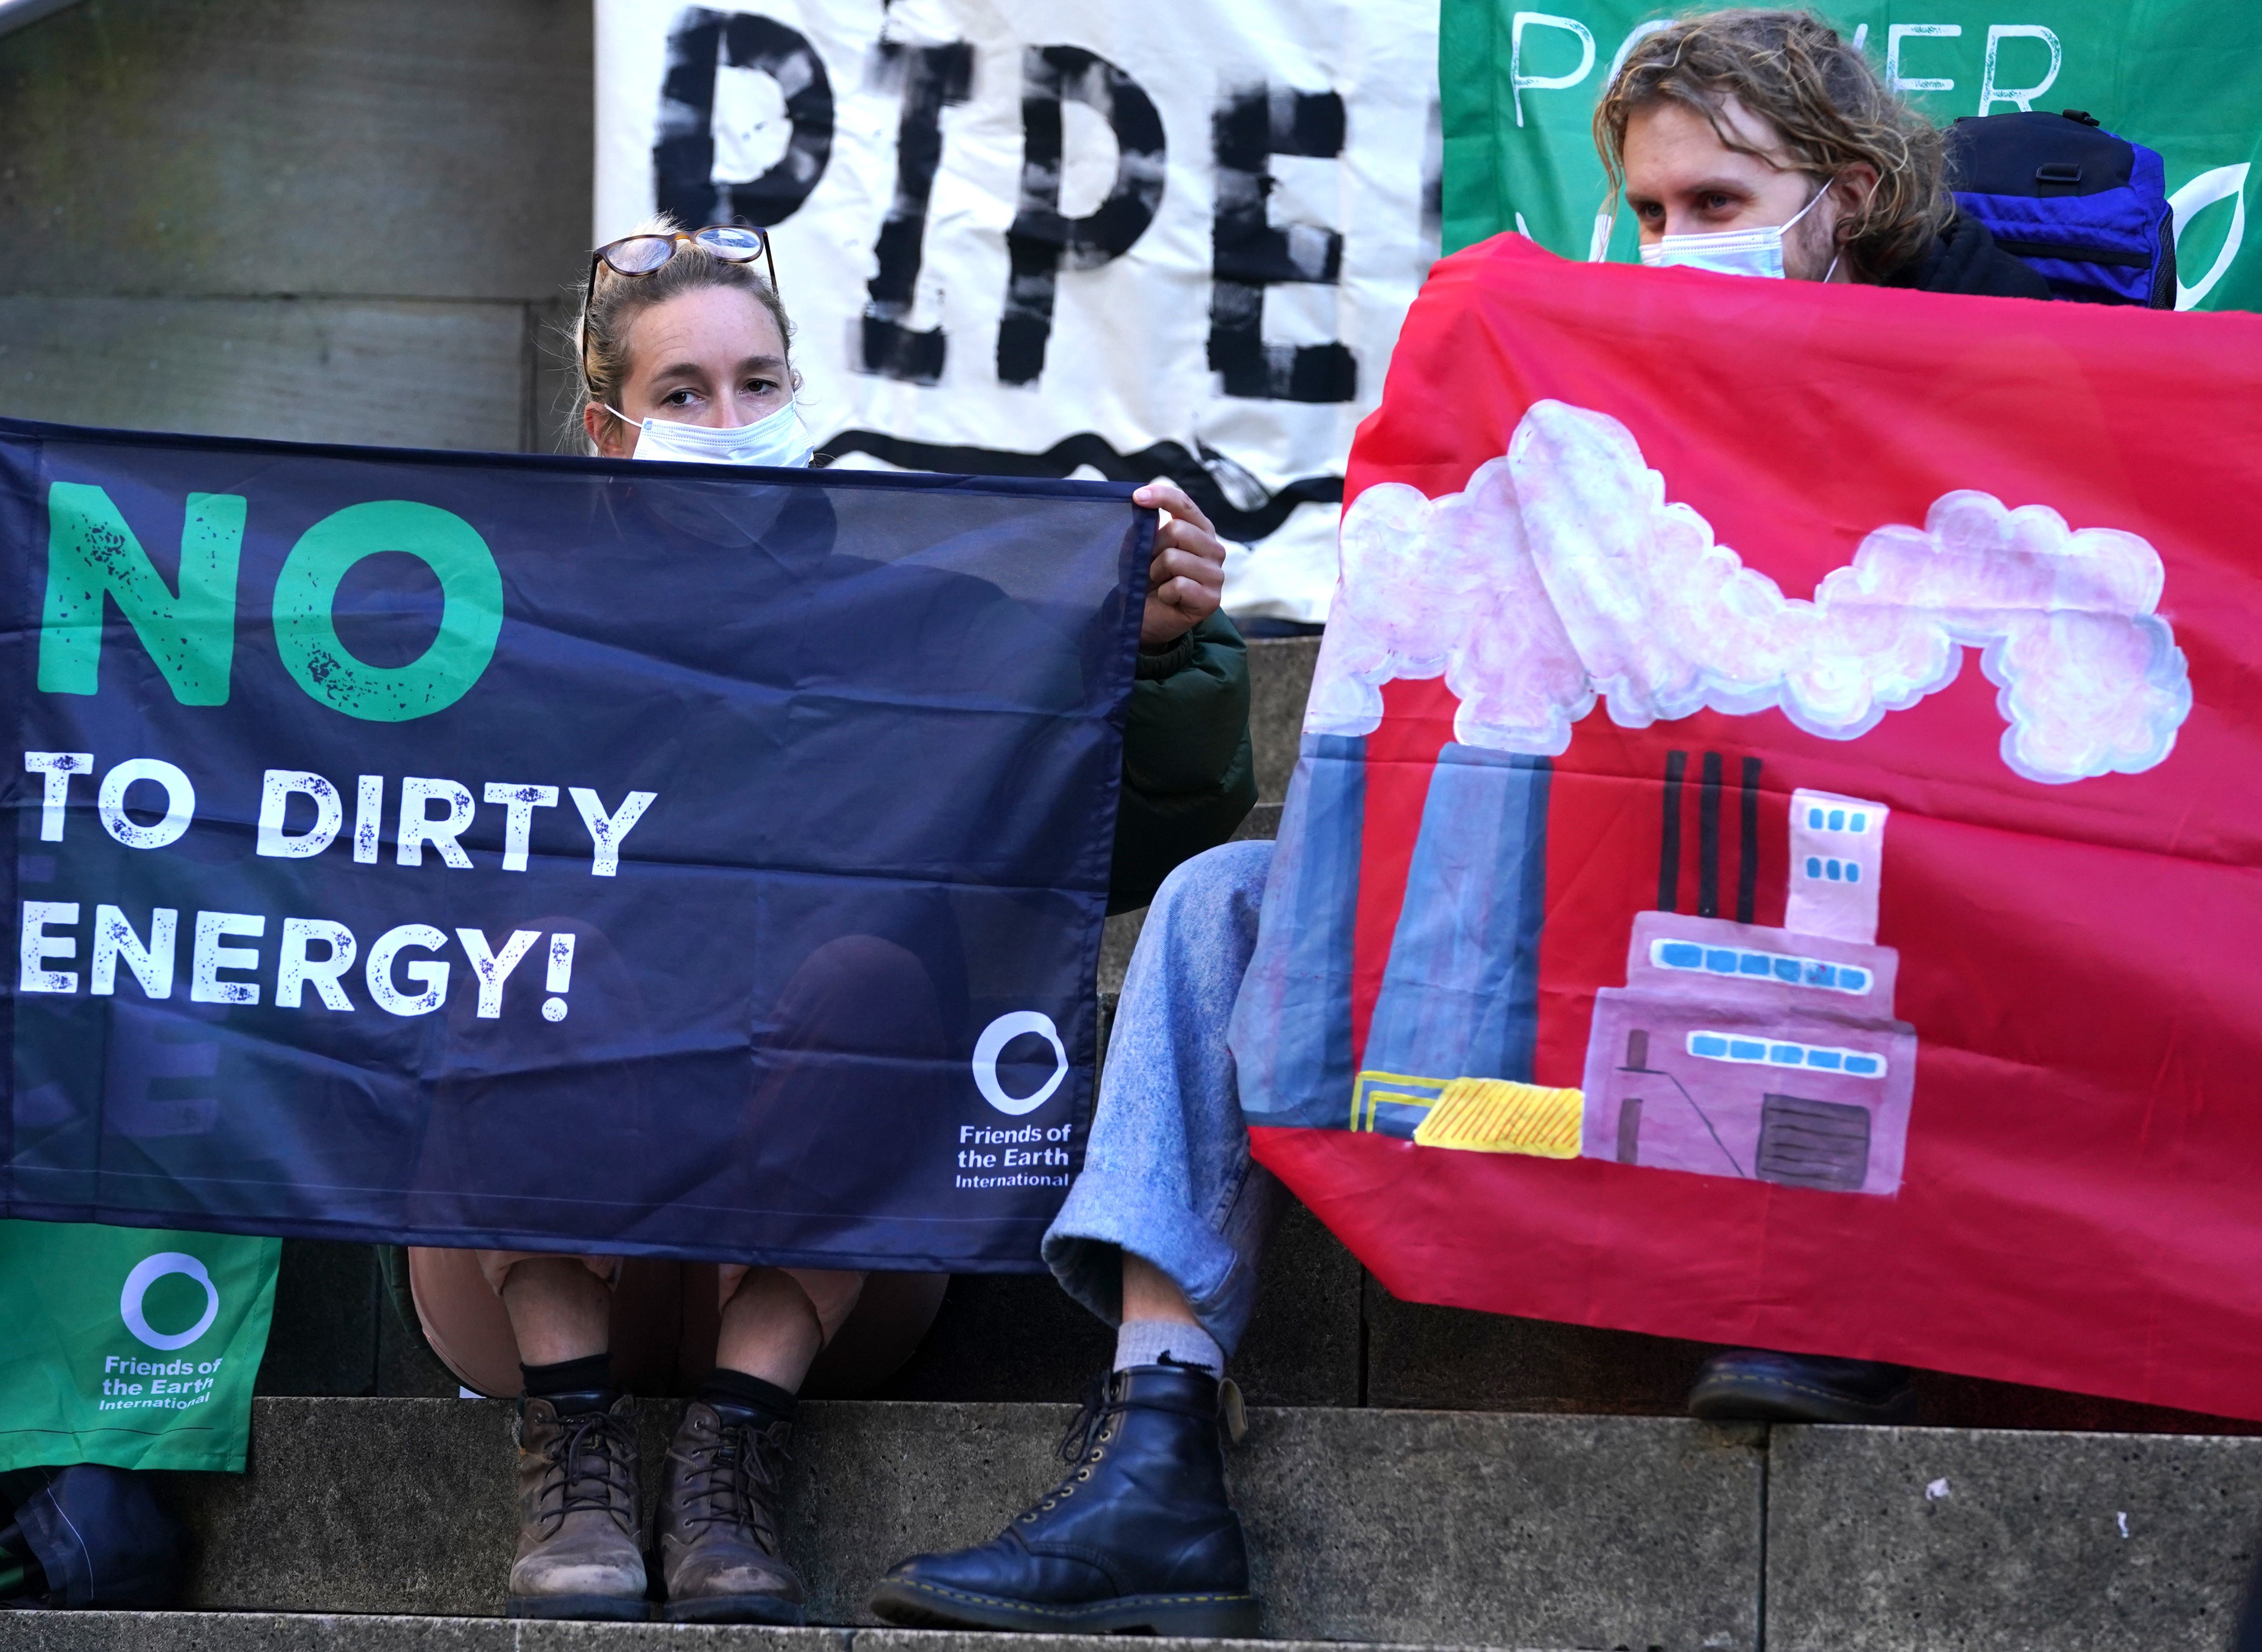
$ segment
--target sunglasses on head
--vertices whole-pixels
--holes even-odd
[[[690,231],[633,234],[603,244],[593,251],[582,314],[586,318],[593,303],[597,273],[601,264],[620,276],[631,278],[652,275],[666,265],[685,244],[691,245],[710,256],[728,263],[746,263],[760,256],[764,262],[773,292],[777,285],[768,235],[764,230],[743,224],[717,224]],[[588,377],[586,344],[584,351],[585,379]]]

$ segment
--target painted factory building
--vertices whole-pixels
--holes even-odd
[[[1792,795],[1786,920],[1782,928],[1665,910],[1639,913],[1632,927],[1626,985],[1597,993],[1584,1074],[1581,1156],[1657,1168],[1768,1180],[1807,1188],[1891,1194],[1900,1183],[1918,1047],[1913,1028],[1893,1017],[1898,953],[1875,943],[1886,809],[1874,803],[1800,789]],[[1755,763],[1747,769],[1745,789],[1756,797]]]

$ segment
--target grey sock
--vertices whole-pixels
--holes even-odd
[[[1157,1365],[1165,1353],[1178,1363],[1205,1367],[1213,1375],[1222,1376],[1225,1355],[1220,1345],[1201,1329],[1171,1321],[1125,1321],[1119,1331],[1113,1369],[1120,1371],[1135,1367]]]

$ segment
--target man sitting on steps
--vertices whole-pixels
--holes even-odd
[[[950,1627],[1224,1635],[1255,1634],[1258,1623],[1241,1530],[1226,1496],[1218,1432],[1226,1359],[1250,1322],[1262,1252],[1286,1195],[1250,1157],[1225,1038],[1252,949],[1273,845],[1243,841],[1183,863],[1159,890],[1129,965],[1082,1172],[1042,1244],[1045,1258],[1068,1293],[1119,1330],[1113,1371],[1072,1437],[1069,1475],[987,1545],[904,1561],[882,1581],[873,1609],[891,1622]],[[1597,144],[1637,217],[1646,263],[1696,263],[1736,273],[2043,299],[2042,278],[1995,247],[1984,227],[1956,214],[1942,179],[1942,135],[1887,90],[1859,51],[1810,14],[1736,10],[1681,22],[1643,39],[1630,53],[1596,112]],[[1913,1405],[1905,1370],[1867,1362],[1738,1350],[1710,1360],[1690,1402],[1697,1414],[1826,1422],[1906,1420]]]

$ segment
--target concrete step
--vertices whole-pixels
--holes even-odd
[[[2225,1437],[1704,1425],[1682,1419],[1259,1407],[1228,1463],[1271,1635],[1285,1640],[1718,1652],[2216,1652],[2226,1641],[2262,1525],[2262,1440]],[[185,1605],[203,1612],[494,1616],[513,1544],[508,1405],[481,1401],[268,1399],[256,1402],[250,1474],[172,1476],[172,1498],[197,1533],[200,1557]],[[846,1628],[873,1625],[864,1604],[880,1571],[906,1554],[985,1539],[1059,1475],[1051,1447],[1073,1413],[1058,1406],[839,1402],[807,1404],[788,1489],[788,1551],[811,1585],[813,1620]],[[677,1408],[653,1401],[644,1418],[647,1464],[657,1461]]]
[[[2227,1648],[2262,1531],[2262,1441],[2249,1438],[1908,1429],[1776,1427],[1769,1444],[1765,1644],[1769,1652],[2215,1652]]]
[[[1125,1641],[1108,1637],[908,1630],[523,1622],[486,1618],[381,1615],[164,1612],[25,1613],[0,1613],[0,1652],[211,1652],[216,1646],[271,1652],[1122,1652]],[[1136,1642],[1142,1652],[1325,1652],[1336,1643],[1315,1641],[1194,1641],[1152,1637]],[[1376,1647],[1372,1652],[1417,1652],[1414,1648]]]
[[[1320,638],[1251,640],[1248,645],[1251,682],[1250,725],[1261,802],[1268,804],[1282,803],[1298,753],[1304,711],[1318,656]]]
[[[1290,1408],[1253,1410],[1249,1438],[1230,1454],[1235,1496],[1248,1527],[1268,1634],[1279,1638],[1538,1647],[1751,1648],[1757,1639],[1764,1432],[1665,1419],[1575,1418]],[[178,1475],[173,1499],[197,1533],[200,1558],[185,1605],[198,1610],[486,1616],[500,1613],[514,1538],[508,1404],[472,1401],[270,1399],[256,1402],[252,1470],[245,1476]],[[1052,1448],[1074,1412],[1057,1406],[818,1402],[806,1406],[788,1489],[787,1547],[812,1590],[811,1619],[843,1627],[874,1624],[864,1605],[881,1571],[906,1554],[986,1540],[1060,1475]],[[658,1461],[676,1408],[653,1402],[645,1411],[646,1465]]]

